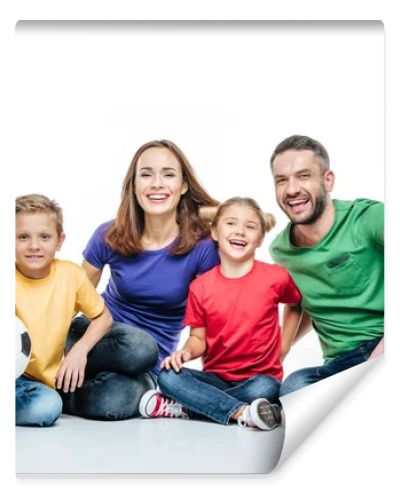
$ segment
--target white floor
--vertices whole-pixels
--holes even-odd
[[[269,432],[259,431],[247,428],[243,429],[235,424],[227,426],[212,423],[191,420],[159,419],[155,420],[135,419],[118,422],[105,422],[91,421],[63,414],[52,428],[16,428],[16,474],[41,473],[45,474],[120,473],[267,473],[278,463],[284,440],[284,426]]]

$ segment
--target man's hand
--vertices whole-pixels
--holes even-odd
[[[384,352],[384,341],[383,337],[371,354],[369,358],[369,359],[373,359],[383,354]]]

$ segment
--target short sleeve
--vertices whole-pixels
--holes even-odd
[[[99,295],[95,288],[88,278],[84,270],[80,268],[81,274],[81,283],[77,291],[76,296],[76,311],[79,311],[86,315],[89,318],[94,318],[101,314],[104,308],[104,302],[103,298]]]
[[[206,326],[206,320],[204,310],[201,304],[199,296],[199,291],[193,286],[195,283],[194,281],[190,287],[184,320],[184,325],[192,327],[202,327]]]
[[[366,236],[373,245],[379,248],[384,248],[384,204],[380,202],[374,202],[363,212],[362,217],[362,222],[361,229],[362,233]]]
[[[296,304],[301,302],[302,297],[292,278],[286,269],[282,268],[284,275],[282,291],[280,302],[290,304]]]
[[[196,248],[198,260],[197,263],[197,275],[200,275],[214,267],[216,265],[220,263],[220,260],[216,243],[211,239],[207,238],[207,239],[202,240],[198,243]]]
[[[83,256],[88,263],[101,270],[105,265],[109,263],[113,250],[106,244],[105,240],[105,236],[112,222],[108,222],[99,226],[95,231],[87,244],[87,245],[83,252]]]

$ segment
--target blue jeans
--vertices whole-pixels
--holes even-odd
[[[275,378],[264,375],[260,375],[237,382],[226,381],[212,373],[184,368],[177,374],[173,369],[161,371],[158,378],[158,384],[163,394],[179,402],[188,410],[191,417],[203,416],[221,424],[228,424],[231,416],[245,403],[249,403],[258,398],[265,398],[272,402],[276,402],[279,392],[280,382]]]
[[[23,375],[16,379],[15,387],[16,403],[16,425],[21,426],[38,426],[45,427],[53,425],[60,415],[62,410],[62,400],[57,391],[48,387],[44,384],[33,380]]]
[[[282,396],[324,379],[368,360],[372,352],[380,341],[382,337],[365,342],[356,348],[337,357],[324,365],[315,367],[305,368],[294,372],[287,377],[282,383],[280,391],[280,396]]]
[[[85,380],[81,388],[77,389],[72,393],[64,393],[59,391],[63,401],[63,412],[80,416],[86,418],[100,420],[121,420],[137,416],[140,399],[145,392],[156,387],[154,374],[147,373],[156,365],[158,357],[158,348],[154,339],[148,334],[136,328],[122,323],[114,322],[110,330],[93,348],[88,356],[85,374]],[[72,321],[65,348],[66,354],[72,347],[84,334],[90,322],[86,317],[80,316]]]

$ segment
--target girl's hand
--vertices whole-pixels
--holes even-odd
[[[74,392],[77,387],[80,388],[83,384],[87,359],[87,351],[86,347],[78,342],[71,349],[64,359],[56,376],[56,389],[63,389],[63,392]]]
[[[190,352],[183,350],[178,350],[173,353],[169,356],[164,359],[160,367],[168,370],[172,367],[177,374],[181,369],[184,363],[190,360],[192,356]]]

